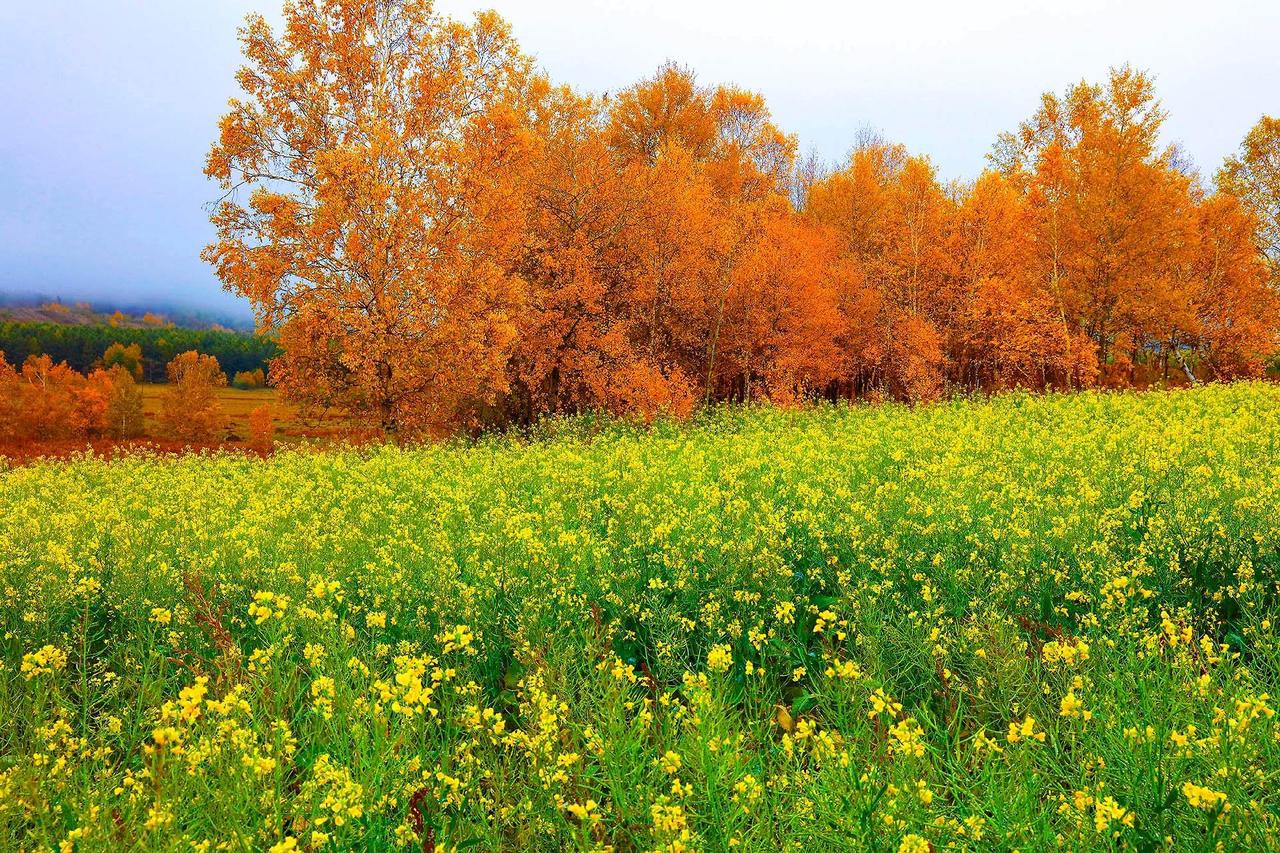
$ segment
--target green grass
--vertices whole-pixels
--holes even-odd
[[[307,444],[319,440],[340,440],[344,437],[367,434],[369,429],[360,430],[357,422],[334,411],[304,413],[299,406],[287,401],[274,388],[244,389],[224,387],[214,390],[218,405],[227,422],[225,440],[233,442],[247,442],[251,434],[250,415],[255,408],[265,404],[272,411],[276,441],[281,445]],[[162,397],[167,386],[163,384],[143,384],[144,438],[164,438],[164,433],[159,421]]]
[[[1178,392],[999,398],[934,406],[732,410],[647,430],[584,419],[546,424],[538,438],[255,458],[225,454],[42,462],[0,473],[0,576],[5,596],[0,694],[0,848],[73,849],[216,849],[737,850],[1274,849],[1280,844],[1280,730],[1272,712],[1280,655],[1275,635],[1280,534],[1280,387],[1243,383]]]

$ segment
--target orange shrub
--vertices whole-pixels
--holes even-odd
[[[160,421],[162,430],[168,437],[183,441],[206,443],[216,442],[222,438],[227,424],[214,389],[226,386],[226,378],[215,357],[191,351],[178,355],[167,367],[169,383],[161,399]]]
[[[274,421],[272,411],[266,403],[253,409],[249,414],[250,447],[263,453],[270,452],[274,446]]]

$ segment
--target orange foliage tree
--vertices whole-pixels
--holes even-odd
[[[464,25],[438,16],[428,0],[319,0],[287,4],[280,35],[252,16],[241,34],[247,63],[237,77],[245,94],[224,118],[206,169],[227,191],[212,217],[219,237],[204,253],[229,289],[252,300],[261,326],[277,330],[285,351],[272,373],[287,398],[369,414],[386,432],[407,435],[531,422],[540,416],[594,409],[651,417],[714,402],[867,397],[930,401],[952,389],[1059,388],[1256,376],[1280,347],[1273,267],[1276,260],[1275,121],[1265,118],[1219,174],[1217,193],[1208,195],[1178,150],[1158,142],[1164,115],[1148,75],[1125,66],[1100,85],[1080,83],[1060,96],[1046,93],[1033,117],[998,141],[990,168],[971,183],[944,183],[929,159],[864,132],[846,162],[829,172],[812,156],[797,163],[796,140],[775,125],[763,97],[734,87],[701,85],[690,70],[672,64],[610,98],[582,94],[535,75],[502,21],[489,12]]]
[[[649,190],[642,170],[606,146],[603,130],[606,119],[604,102],[560,88],[538,102],[535,129],[541,141],[530,179],[531,199],[524,249],[515,269],[528,288],[525,309],[516,319],[519,333],[507,369],[510,389],[496,418],[527,423],[536,416],[616,405],[620,376],[640,359],[629,305],[637,261],[627,238],[652,213],[648,205]]]
[[[0,352],[0,439],[24,442],[50,440],[84,439],[103,435],[108,429],[108,408],[115,389],[113,376],[102,370],[95,370],[86,377],[62,362],[55,364],[48,355],[28,356],[20,371],[8,364]]]
[[[222,440],[226,423],[215,389],[226,386],[226,378],[214,356],[188,351],[177,356],[167,366],[168,383],[162,395],[159,418],[162,431],[170,438],[189,442],[210,443]]]
[[[776,303],[749,294],[775,283],[747,272],[761,272],[761,254],[751,255],[766,230],[803,241],[809,237],[781,224],[797,217],[785,200],[795,141],[776,129],[760,96],[728,87],[701,87],[689,70],[667,66],[609,102],[558,89],[541,102],[534,128],[542,141],[532,171],[533,194],[525,253],[518,269],[528,288],[528,310],[521,316],[515,354],[509,366],[512,393],[501,416],[525,421],[542,414],[596,407],[651,416],[659,412],[684,413],[700,400],[750,396],[754,386],[744,371],[751,370],[738,356],[747,308],[758,310]],[[794,320],[795,305],[781,306]],[[791,370],[798,378],[807,379],[810,372]]]
[[[261,453],[269,453],[274,447],[274,421],[270,405],[263,404],[254,408],[249,415],[249,446]]]
[[[827,230],[841,247],[844,267],[840,301],[844,309],[848,363],[840,386],[850,395],[870,393],[919,400],[935,399],[943,389],[943,340],[939,327],[949,317],[951,281],[946,243],[955,204],[938,183],[929,160],[910,156],[901,146],[888,144],[877,138],[867,138],[855,149],[845,167],[812,184],[805,205],[806,216],[816,225]]]
[[[1040,110],[1014,134],[1003,136],[994,157],[999,167],[1024,188],[1031,215],[1028,238],[1036,247],[1034,263],[1038,278],[1063,318],[1069,362],[1076,362],[1075,373],[1086,381],[1091,367],[1077,355],[1073,337],[1081,330],[1090,340],[1100,377],[1110,384],[1132,384],[1141,365],[1148,376],[1168,377],[1171,360],[1194,379],[1188,358],[1198,357],[1215,377],[1251,373],[1275,347],[1273,297],[1256,285],[1260,256],[1239,243],[1245,224],[1226,196],[1208,199],[1176,147],[1160,148],[1157,137],[1165,118],[1150,77],[1126,66],[1112,71],[1105,86],[1078,84],[1062,98],[1045,94]],[[1235,307],[1245,301],[1256,309],[1258,322],[1248,322]]]
[[[1158,134],[1166,115],[1155,97],[1151,78],[1126,66],[1112,71],[1106,85],[1077,84],[1062,97],[1044,94],[1040,109],[1014,133],[1003,136],[995,157],[998,166],[1025,189],[1030,210],[1029,237],[1037,249],[1034,259],[1038,279],[1052,297],[1069,330],[1062,343],[1074,351],[1078,329],[1086,334],[1104,379],[1114,384],[1132,381],[1134,364],[1153,350],[1160,360],[1181,352],[1190,330],[1188,265],[1195,224],[1193,180],[1181,167],[1177,150],[1158,146]],[[1088,380],[1088,363],[1080,365],[1081,378]],[[1072,351],[1067,363],[1080,360]]]
[[[5,358],[3,351],[0,351],[0,442],[12,442],[20,439],[20,417],[22,412],[20,379],[16,370]]]
[[[1227,159],[1217,176],[1217,183],[1222,192],[1236,196],[1253,216],[1257,246],[1267,260],[1274,288],[1280,288],[1280,118],[1264,115],[1245,137],[1237,154]]]
[[[142,391],[135,381],[133,373],[119,364],[106,371],[109,382],[105,415],[106,429],[116,438],[134,438],[142,435],[144,430],[144,415]]]
[[[1257,377],[1261,375],[1267,362],[1280,348],[1280,297],[1268,279],[1268,268],[1257,248],[1256,217],[1234,196],[1219,191],[1199,205],[1194,266],[1190,274],[1193,283],[1192,300],[1199,348],[1213,378]]]
[[[252,16],[240,34],[247,63],[237,76],[244,95],[223,119],[205,171],[227,190],[213,217],[218,239],[203,252],[228,289],[251,300],[262,326],[277,329],[285,352],[275,367],[277,384],[288,397],[372,410],[388,433],[417,433],[468,420],[468,411],[506,390],[506,366],[525,299],[521,280],[511,272],[523,235],[527,167],[535,141],[527,127],[528,101],[545,88],[497,15],[483,12],[468,26],[437,15],[430,0],[325,0],[285,5],[283,33],[276,35],[261,17]]]
[[[232,385],[237,388],[244,390],[250,390],[264,388],[266,385],[266,376],[263,368],[256,368],[252,370],[236,372],[233,378]]]
[[[1031,212],[1027,202],[1014,183],[998,173],[987,171],[963,195],[948,242],[956,277],[948,329],[948,377],[960,387],[999,388],[1016,386],[1042,388],[1087,379],[1093,355],[1081,333],[1073,330],[1058,309],[1051,293],[1035,276],[1035,244],[1027,238]],[[1083,366],[1072,360],[1072,352],[1086,354]],[[1073,336],[1081,345],[1072,347]]]

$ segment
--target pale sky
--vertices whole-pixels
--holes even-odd
[[[493,6],[509,20],[521,44],[554,79],[593,91],[617,91],[671,60],[693,67],[704,84],[728,82],[763,93],[780,125],[829,161],[843,157],[859,128],[868,125],[934,159],[943,178],[973,178],[996,136],[1033,113],[1041,91],[1060,91],[1079,79],[1102,80],[1108,67],[1127,62],[1156,74],[1159,95],[1170,115],[1165,139],[1179,142],[1207,178],[1263,113],[1280,114],[1280,2],[1274,0],[1107,2],[1103,0],[842,3],[829,0],[629,3],[621,0],[438,0],[439,10],[459,17]],[[38,3],[0,2],[0,293],[30,293],[135,303],[163,302],[248,313],[246,308],[224,292],[197,254],[212,236],[203,205],[217,194],[200,172],[239,65],[235,29],[249,10],[277,19],[281,0],[44,0]]]

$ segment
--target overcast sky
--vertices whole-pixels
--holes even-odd
[[[1081,79],[1101,80],[1109,66],[1129,62],[1154,73],[1167,111],[1166,141],[1179,141],[1207,178],[1262,113],[1280,114],[1280,1],[1218,0],[1143,2],[992,0],[727,2],[698,0],[497,0],[525,50],[555,79],[596,91],[617,91],[670,59],[691,66],[705,83],[729,82],[764,93],[779,124],[828,159],[842,158],[859,127],[869,125],[933,158],[944,178],[971,178],[980,171],[994,137],[1034,112],[1038,95]],[[224,292],[197,254],[212,234],[203,206],[216,192],[200,171],[239,64],[235,29],[249,10],[277,19],[281,0],[42,0],[38,3],[0,2],[0,293],[35,293],[136,303],[165,302],[248,313],[246,308]],[[495,4],[440,0],[438,8],[457,17]]]

